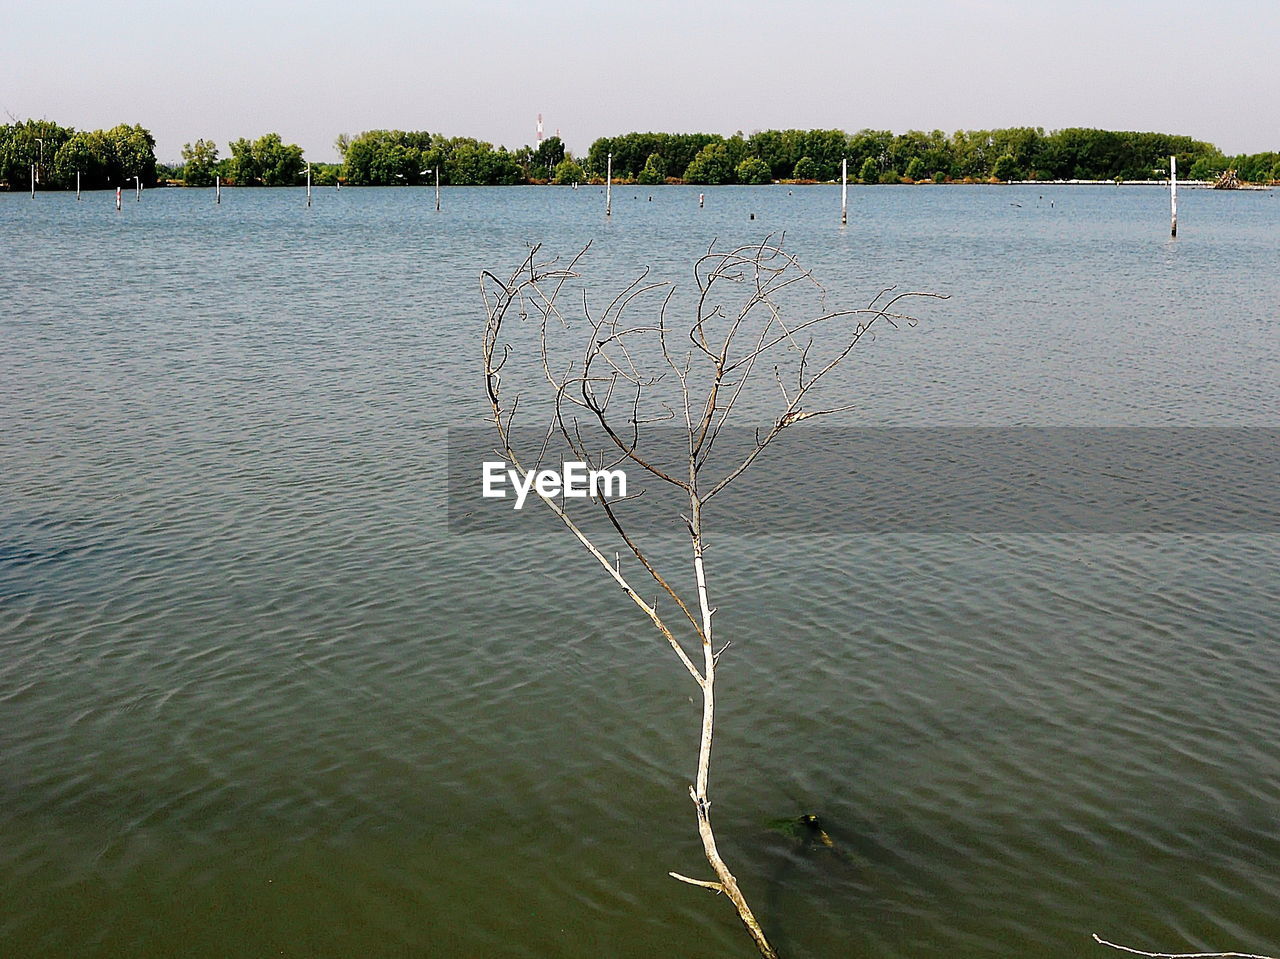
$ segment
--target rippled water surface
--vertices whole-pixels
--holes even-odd
[[[447,189],[438,214],[428,190],[319,190],[309,210],[300,191],[152,191],[117,213],[111,195],[0,195],[0,686],[0,954],[26,957],[751,956],[728,905],[665,874],[706,875],[687,794],[699,721],[689,677],[563,536],[466,536],[449,531],[445,514],[445,430],[480,422],[479,270],[513,268],[531,241],[566,254],[592,240],[586,275],[603,290],[643,266],[683,284],[700,249],[780,232],[841,303],[860,305],[884,285],[945,292],[917,328],[879,337],[849,368],[847,425],[1277,425],[1280,402],[1280,202],[1274,193],[1184,193],[1177,241],[1167,239],[1167,196],[1156,187],[854,188],[843,231],[835,188],[713,188],[699,211],[696,188],[618,188],[610,223],[596,188]],[[787,957],[1070,957],[1105,954],[1089,933],[1160,951],[1280,952],[1279,535],[743,535],[717,530],[710,562],[725,653],[712,790],[721,849]],[[771,819],[818,813],[835,845],[803,844],[769,827]]]

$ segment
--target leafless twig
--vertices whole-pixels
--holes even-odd
[[[553,441],[586,463],[626,465],[680,496],[679,514],[689,539],[693,590],[686,594],[674,585],[682,578],[659,570],[660,562],[625,521],[623,497],[595,496],[593,503],[636,564],[623,563],[618,549],[611,559],[579,518],[557,499],[534,492],[650,621],[703,693],[697,769],[689,790],[705,855],[716,880],[696,880],[673,872],[673,878],[726,894],[762,956],[777,956],[718,850],[710,816],[709,775],[714,724],[716,667],[730,644],[716,646],[706,564],[705,506],[743,474],[784,431],[799,422],[849,409],[849,403],[826,400],[822,393],[831,375],[876,326],[915,322],[897,306],[906,299],[936,294],[879,292],[865,309],[829,310],[821,283],[770,237],[759,243],[719,251],[713,246],[693,265],[696,294],[687,323],[672,322],[676,289],[642,273],[595,312],[584,288],[579,316],[570,319],[559,307],[564,290],[578,278],[585,248],[563,266],[541,259],[538,246],[504,279],[486,270],[481,281],[487,316],[482,348],[490,414],[501,452],[523,479],[547,457]],[[763,423],[756,417],[753,444],[713,466],[712,454],[725,427],[746,416],[740,405],[753,374],[764,369],[781,397]],[[669,620],[658,602],[645,601],[632,577],[649,578],[679,613]],[[651,430],[678,426],[682,450],[668,463]],[[520,384],[507,364],[533,358],[538,383]],[[808,295],[807,315],[789,320],[787,304]],[[533,422],[536,443],[522,443],[516,426]],[[538,402],[531,395],[535,384],[549,394]]]
[[[1273,957],[1235,952],[1218,952],[1184,953],[1179,954],[1148,952],[1110,942],[1101,938],[1095,932],[1091,937],[1099,944],[1121,951],[1155,959],[1211,959],[1211,957],[1232,957],[1232,959],[1275,959]]]

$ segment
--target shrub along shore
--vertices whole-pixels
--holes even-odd
[[[1178,135],[1076,128],[1051,131],[1029,127],[947,133],[915,131],[767,130],[746,135],[635,133],[597,139],[583,157],[575,157],[557,136],[513,150],[478,140],[419,131],[374,130],[335,139],[342,163],[307,163],[301,148],[275,133],[229,142],[225,156],[214,141],[202,139],[184,145],[180,164],[157,163],[152,134],[139,125],[119,125],[108,130],[79,131],[45,120],[28,120],[0,126],[0,185],[25,191],[34,179],[39,189],[76,189],[110,188],[134,183],[209,186],[218,178],[227,186],[286,186],[302,184],[309,168],[313,183],[384,186],[434,184],[469,185],[603,183],[611,157],[613,181],[620,184],[743,184],[828,182],[839,178],[845,160],[851,183],[1147,181],[1167,175],[1169,156],[1176,156],[1180,175],[1192,180],[1210,180],[1231,169],[1245,183],[1280,182],[1280,152],[1227,156],[1210,143]]]

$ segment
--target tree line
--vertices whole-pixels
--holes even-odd
[[[526,146],[514,150],[466,137],[448,137],[423,131],[373,130],[352,138],[340,136],[336,144],[342,156],[345,180],[353,185],[385,185],[434,183],[437,171],[442,185],[488,185],[538,182],[586,180],[579,166],[568,158],[566,149],[559,137],[550,137],[534,147]]]
[[[842,161],[848,161],[850,179],[864,183],[971,180],[1153,179],[1166,175],[1169,155],[1176,155],[1184,177],[1206,180],[1227,169],[1236,169],[1240,178],[1256,182],[1280,179],[1280,153],[1227,157],[1211,144],[1180,135],[1073,128],[1046,133],[1042,128],[1020,127],[988,130],[944,132],[862,130],[850,135],[840,130],[766,130],[746,136],[697,133],[632,133],[596,139],[582,159],[572,157],[558,137],[513,151],[469,138],[450,138],[432,133],[378,130],[338,139],[345,181],[357,186],[432,183],[438,170],[441,183],[455,185],[596,182],[608,175],[611,156],[613,178],[624,183],[762,184],[780,180],[831,181],[840,175]]]
[[[601,175],[611,153],[613,175],[653,184],[674,176],[691,183],[761,183],[779,180],[828,181],[839,178],[842,162],[847,160],[850,179],[865,183],[971,180],[1145,180],[1166,175],[1169,155],[1176,155],[1183,177],[1209,179],[1232,167],[1242,179],[1255,181],[1280,180],[1280,155],[1273,153],[1227,157],[1213,145],[1190,137],[1156,133],[1073,128],[1047,132],[1042,128],[1018,127],[1001,129],[945,132],[862,130],[850,135],[840,130],[766,130],[749,135],[633,133],[599,139],[592,144],[584,165],[590,174]]]
[[[79,131],[45,120],[28,120],[0,126],[0,181],[22,190],[33,176],[44,189],[74,189],[78,173],[84,189],[130,185],[136,176],[148,188],[163,180],[204,187],[216,181],[239,186],[293,186],[303,182],[308,166],[314,183],[391,186],[429,184],[468,185],[595,182],[604,180],[612,157],[612,176],[621,183],[759,184],[779,181],[818,182],[836,180],[846,159],[851,181],[865,183],[936,181],[1153,179],[1166,175],[1169,155],[1177,155],[1179,172],[1190,179],[1210,179],[1230,168],[1247,182],[1280,182],[1280,152],[1227,156],[1210,143],[1170,134],[1074,128],[1052,131],[1030,127],[966,131],[913,131],[769,130],[729,136],[703,133],[630,133],[597,139],[582,158],[573,157],[558,136],[512,150],[470,137],[449,137],[424,131],[374,130],[336,138],[341,163],[307,163],[302,148],[273,133],[231,141],[224,156],[215,142],[204,138],[183,145],[180,165],[157,164],[152,134],[140,126],[122,124],[107,130]]]
[[[12,189],[22,189],[33,180],[42,189],[75,189],[78,177],[82,188],[93,189],[132,185],[134,176],[145,186],[154,186],[157,180],[157,165],[154,152],[155,141],[149,132],[139,125],[120,124],[108,130],[79,131],[45,120],[28,120],[0,126],[0,180],[8,183]]]

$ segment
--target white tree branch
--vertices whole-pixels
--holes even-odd
[[[1091,937],[1099,944],[1113,949],[1154,959],[1216,959],[1216,957],[1231,957],[1231,959],[1276,959],[1274,957],[1236,952],[1226,952],[1176,953],[1160,953],[1143,951],[1104,940],[1095,933]]]
[[[911,318],[890,311],[903,296],[883,289],[865,310],[829,310],[824,287],[770,236],[761,243],[717,251],[714,242],[693,266],[697,289],[690,322],[677,328],[690,342],[675,351],[669,314],[676,288],[648,280],[647,269],[608,300],[602,312],[593,315],[584,288],[580,316],[566,317],[558,306],[565,285],[575,278],[585,247],[564,269],[539,261],[536,245],[506,281],[486,271],[480,281],[487,315],[482,352],[491,414],[506,456],[523,480],[551,451],[557,435],[574,455],[589,465],[635,465],[650,478],[678,490],[689,540],[693,595],[657,561],[663,551],[648,552],[618,504],[641,493],[612,500],[596,496],[595,505],[661,593],[651,604],[641,597],[621,563],[620,550],[602,548],[565,504],[535,488],[536,494],[655,627],[703,692],[696,776],[690,790],[704,853],[717,881],[696,880],[672,871],[677,880],[727,895],[763,959],[777,956],[719,851],[711,824],[709,786],[715,714],[715,670],[730,642],[715,643],[703,516],[706,502],[745,471],[785,429],[801,421],[850,408],[846,403],[825,403],[816,395],[827,374],[844,362],[875,322]],[[753,444],[718,473],[712,469],[712,448],[748,393],[748,382],[770,368],[781,399],[755,431]],[[528,349],[538,388],[551,388],[545,401],[520,402],[520,350]],[[670,423],[683,430],[676,464],[667,463],[670,452],[655,444],[652,424]],[[536,346],[519,348],[503,332],[509,317],[529,321]],[[805,297],[807,318],[794,323],[784,318],[784,306]],[[516,426],[531,420],[542,429],[521,451]],[[688,623],[664,617],[666,596]],[[656,300],[656,317],[632,319]]]
[[[689,884],[709,889],[719,894],[725,891],[722,883],[694,879],[675,872],[669,872],[668,875],[676,879]]]

